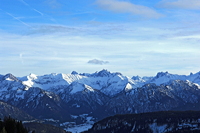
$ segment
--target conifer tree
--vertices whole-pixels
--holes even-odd
[[[7,133],[7,130],[6,132],[5,127],[3,127],[2,131],[0,133]]]

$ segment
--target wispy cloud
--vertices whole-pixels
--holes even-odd
[[[34,8],[33,8],[27,3],[23,0],[19,0],[20,2],[27,6],[34,11],[38,13],[42,16],[45,15],[43,13]]]
[[[17,17],[16,17],[11,14],[7,12],[5,13],[10,16],[14,19],[20,22],[24,25],[30,27],[32,27],[30,25],[24,22]]]
[[[46,1],[47,5],[53,9],[56,9],[62,6],[61,5],[57,0],[46,0],[45,3]]]
[[[89,60],[88,63],[90,64],[94,64],[99,65],[108,64],[110,62],[101,60],[95,59],[92,60]]]
[[[103,9],[108,10],[115,12],[122,13],[129,13],[135,15],[139,15],[144,17],[153,18],[158,18],[162,16],[161,14],[154,10],[148,7],[140,5],[137,5],[130,2],[115,0],[97,0],[96,3],[99,7]]]
[[[40,14],[41,16],[45,15],[43,13],[33,8],[33,10]]]
[[[176,8],[187,9],[200,10],[200,1],[198,0],[175,0],[171,1],[167,0],[163,0],[158,4],[160,7],[169,8]]]
[[[22,64],[24,64],[23,55],[23,53],[20,53],[19,56],[20,59]]]
[[[34,29],[33,29],[27,34],[49,34],[62,33],[66,33],[64,34],[68,33],[75,34],[73,33],[78,33],[79,31],[80,30],[73,27],[71,27],[60,25],[38,25],[40,26],[35,26]]]
[[[28,4],[23,0],[19,0],[20,2],[27,6],[29,6],[29,4]]]

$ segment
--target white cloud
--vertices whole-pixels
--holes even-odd
[[[187,9],[200,10],[200,0],[176,0],[170,1],[168,0],[164,0],[160,2],[159,5],[160,6],[166,8],[178,8]]]
[[[89,60],[88,63],[90,64],[94,64],[99,65],[108,64],[110,62],[101,60],[95,59],[92,60]]]
[[[23,0],[19,0],[20,2],[27,6],[34,11],[38,13],[42,16],[45,15],[43,13],[34,8],[33,8],[27,3]]]
[[[96,3],[98,6],[106,10],[108,10],[121,13],[130,13],[134,15],[138,15],[150,18],[158,18],[162,16],[162,15],[157,12],[154,10],[148,7],[140,5],[133,4],[129,2],[116,0],[97,0]]]

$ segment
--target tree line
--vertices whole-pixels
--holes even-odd
[[[27,133],[29,132],[28,129],[27,129],[23,126],[22,121],[18,121],[14,119],[9,116],[10,117],[4,117],[4,118],[2,121],[0,118],[0,133]]]

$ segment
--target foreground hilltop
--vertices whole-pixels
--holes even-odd
[[[185,112],[179,111],[163,111],[161,112],[155,112],[147,113],[135,114],[117,115],[110,117],[104,119],[94,124],[92,128],[87,131],[83,132],[86,133],[112,133],[110,132],[117,133],[196,133],[200,132],[200,111],[183,111]]]

